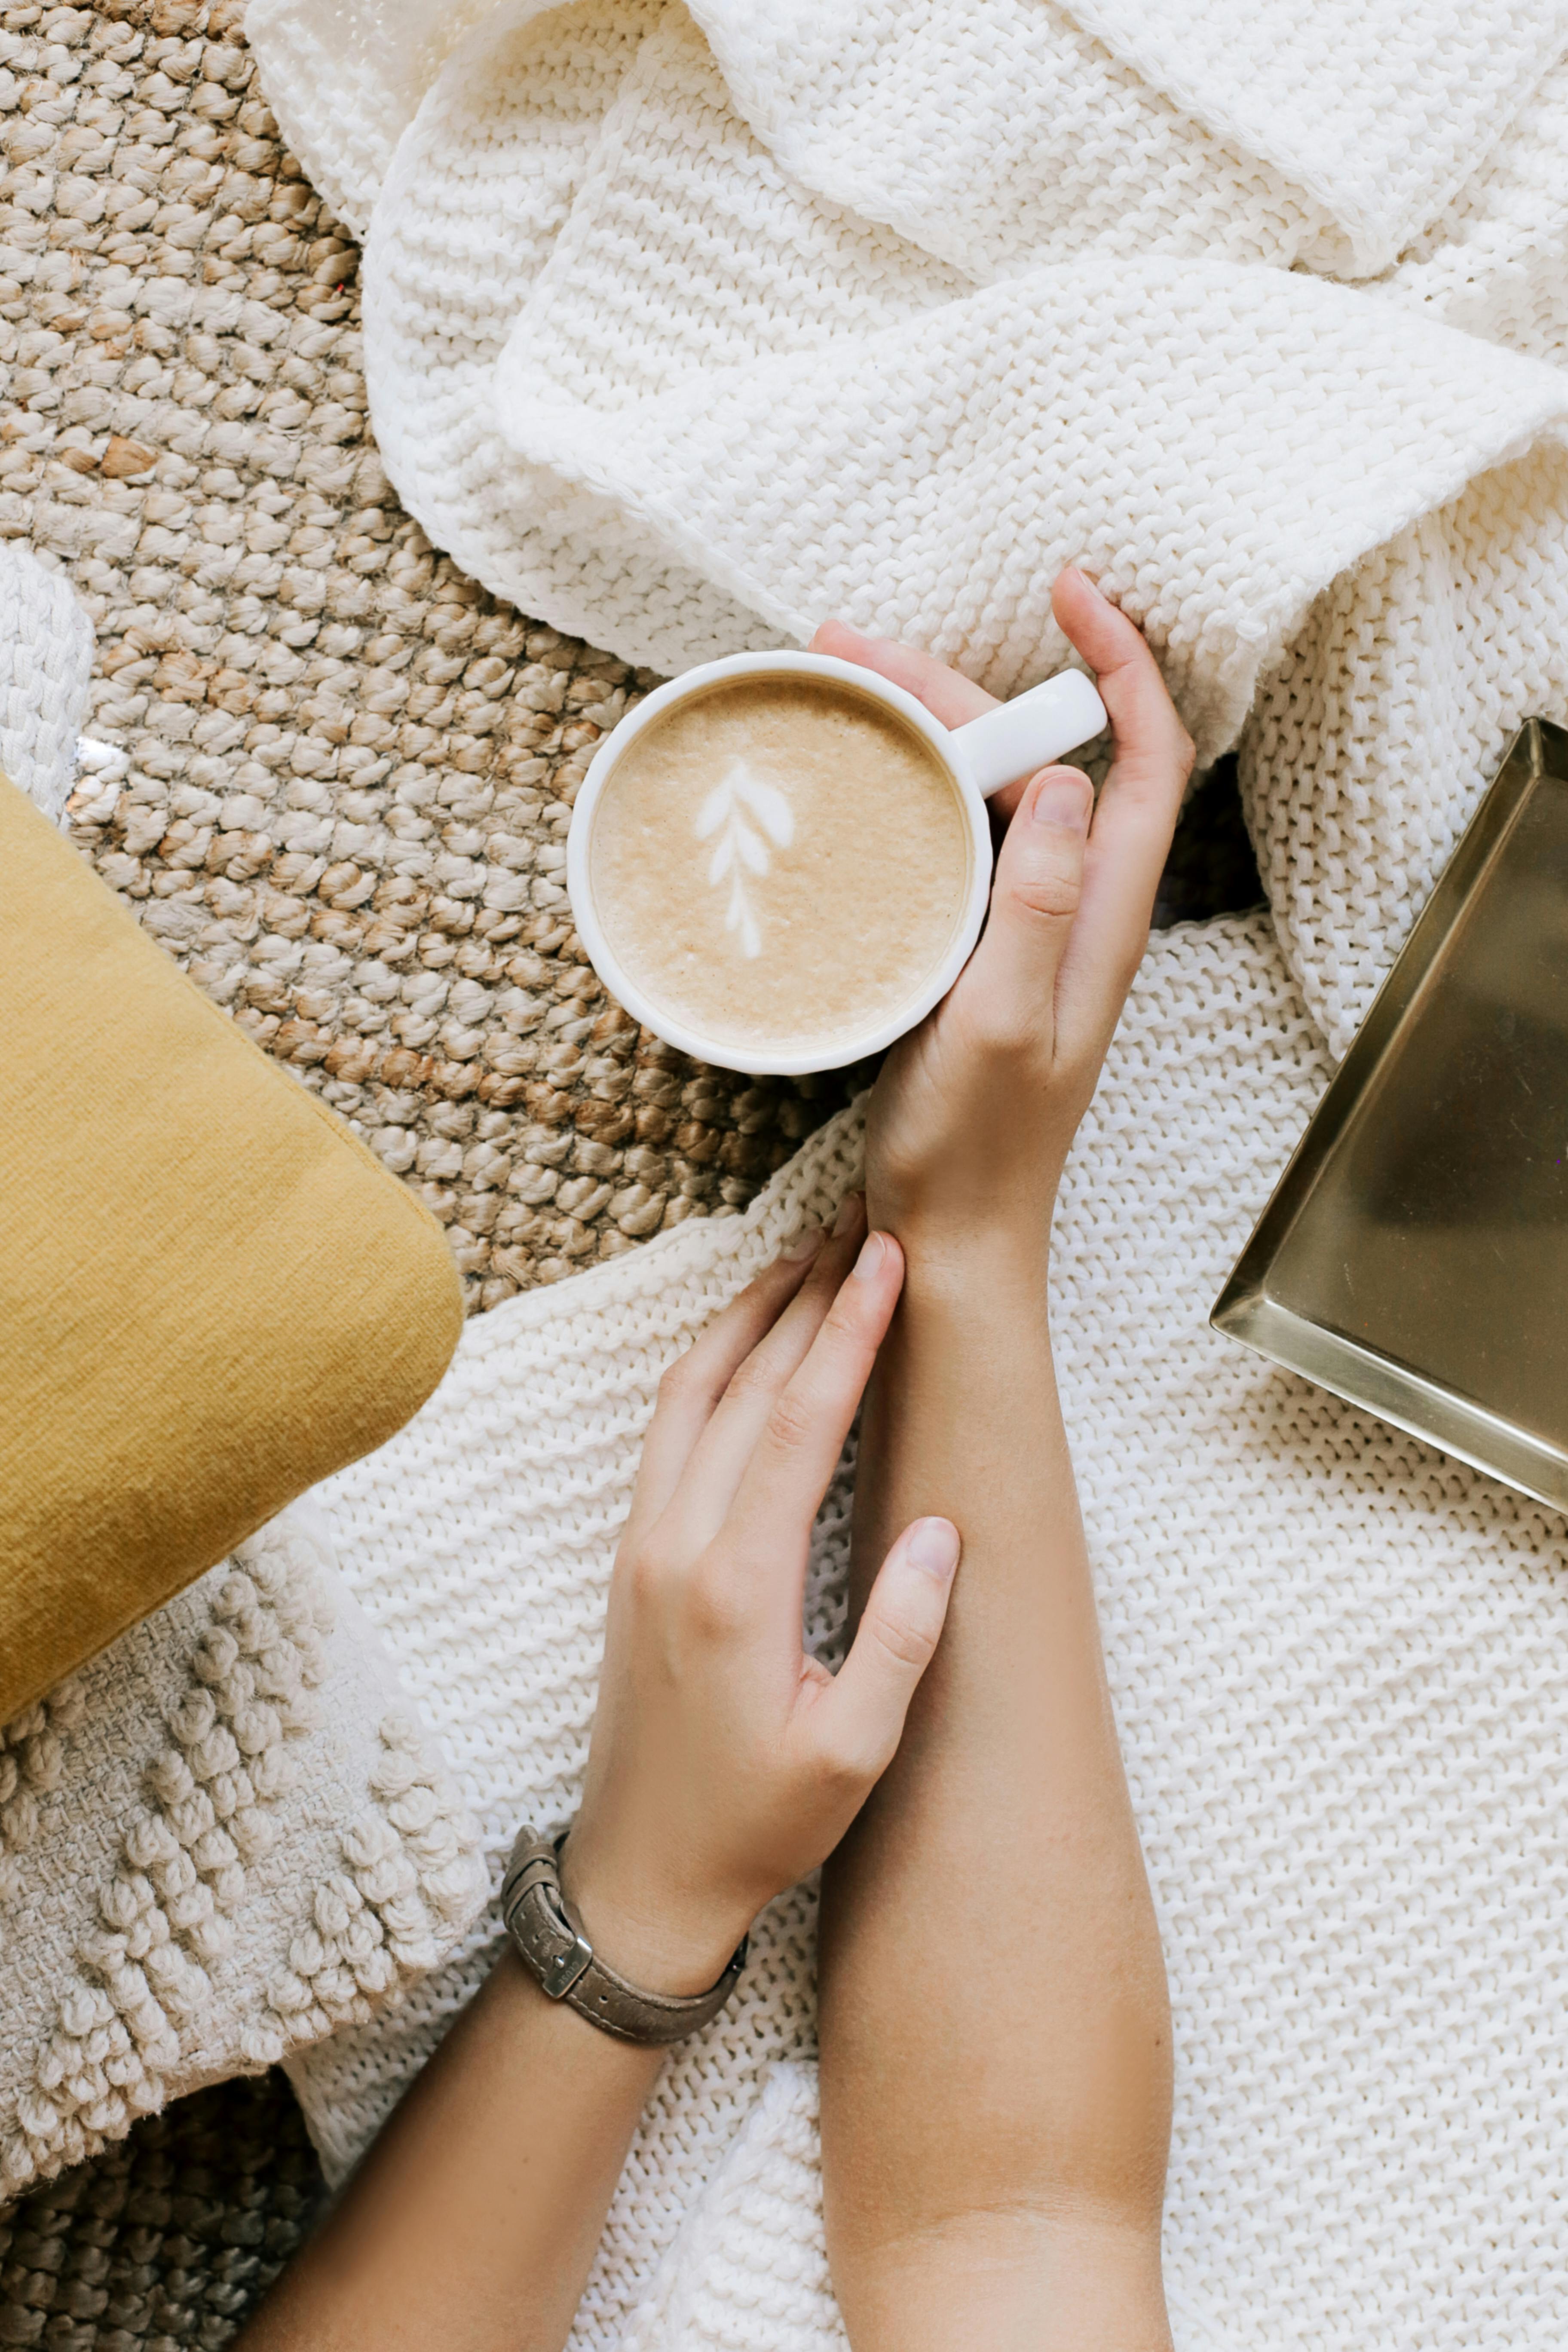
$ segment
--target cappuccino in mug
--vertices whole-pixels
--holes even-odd
[[[743,1068],[749,1054],[823,1067],[900,1013],[940,971],[965,921],[973,896],[973,836],[959,784],[933,745],[882,698],[835,678],[776,673],[721,679],[678,700],[635,736],[614,763],[594,812],[586,853],[596,918],[624,974],[667,1018],[731,1051]]]
[[[826,654],[775,651],[723,656],[659,688],[600,744],[574,803],[567,845],[566,885],[580,939],[601,980],[633,1016],[681,1052],[741,1072],[797,1074],[844,1066],[881,1049],[915,1025],[952,985],[981,933],[989,900],[993,847],[986,797],[1101,730],[1108,719],[1096,688],[1080,672],[1066,670],[951,730],[907,690],[868,668]]]

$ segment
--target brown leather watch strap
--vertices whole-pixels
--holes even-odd
[[[568,2004],[602,2031],[631,2042],[661,2045],[677,2042],[706,2024],[724,2006],[743,1969],[748,1948],[744,1937],[717,1982],[704,1993],[684,1997],[648,1992],[634,1986],[595,1955],[564,1898],[559,1877],[559,1849],[565,1837],[552,1843],[526,1826],[518,1833],[500,1890],[500,1910],[511,1943],[547,1996]]]

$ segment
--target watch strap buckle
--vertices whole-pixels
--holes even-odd
[[[714,1985],[700,1995],[676,1996],[643,1991],[599,1959],[569,1913],[560,1884],[558,1856],[565,1836],[552,1843],[526,1828],[519,1833],[501,1885],[500,1905],[508,1935],[521,1960],[549,2000],[565,2002],[598,2028],[626,2042],[667,2045],[701,2028],[724,2006],[743,1969],[748,1944],[743,1940]]]

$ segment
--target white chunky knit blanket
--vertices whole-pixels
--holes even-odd
[[[1552,0],[253,0],[248,22],[272,102],[312,175],[366,240],[365,341],[374,423],[389,472],[434,541],[522,606],[658,668],[805,634],[827,611],[926,645],[1005,693],[1058,662],[1047,593],[1060,563],[1081,559],[1148,631],[1205,759],[1235,742],[1273,917],[1155,941],[1072,1168],[1058,1247],[1058,1332],[1122,1728],[1172,1961],[1182,2066],[1169,2244],[1183,2347],[1553,2347],[1568,2339],[1556,2150],[1568,2126],[1556,1979],[1568,1883],[1562,1524],[1212,1339],[1203,1318],[1232,1255],[1520,718],[1568,712],[1568,8]],[[590,1710],[604,1580],[658,1366],[787,1224],[848,1179],[847,1126],[817,1139],[748,1217],[694,1227],[471,1327],[447,1384],[412,1429],[328,1497],[348,1570],[437,1723],[495,1856],[519,1812],[568,1813]],[[582,2346],[824,2347],[837,2340],[816,2218],[810,2079],[810,1895],[777,1906],[740,2008],[672,2063],[637,2142],[578,2330]],[[322,2144],[345,2163],[479,1963],[473,1955],[395,2022],[331,2042],[295,2068]],[[829,1515],[818,1617],[828,1637],[842,1527]]]
[[[1056,1244],[1053,1321],[1121,1734],[1170,1963],[1179,2081],[1166,2244],[1182,2352],[1409,2352],[1495,2345],[1561,2352],[1568,2314],[1557,2229],[1568,2085],[1561,2061],[1568,1879],[1568,1549],[1561,1521],[1217,1339],[1205,1311],[1329,1072],[1329,1059],[1262,915],[1155,935],[1067,1177]],[[688,1223],[629,1256],[470,1321],[444,1387],[398,1439],[320,1492],[344,1569],[447,1753],[497,1872],[517,1821],[570,1819],[586,1752],[606,1579],[658,1372],[688,1336],[806,1217],[826,1213],[857,1168],[854,1112],[816,1136],[745,1215]],[[626,2352],[842,2352],[823,2255],[813,2107],[813,1889],[773,1905],[732,2008],[670,2061],[633,2147],[574,2346]],[[346,2168],[494,1951],[494,1916],[393,2016],[302,2053],[289,2067],[331,2172]],[[809,1615],[830,1651],[841,1610],[847,1477],[825,1512]]]
[[[79,731],[87,709],[92,667],[92,630],[88,615],[66,580],[43,567],[30,552],[10,544],[0,546],[0,771],[56,823],[60,822],[77,774]]]
[[[1060,663],[1047,592],[1062,562],[1081,559],[1148,631],[1205,760],[1240,736],[1246,792],[1286,955],[1332,1046],[1342,1049],[1517,719],[1568,696],[1564,318],[1568,309],[1568,6],[1552,0],[253,0],[247,21],[269,99],[311,174],[366,238],[364,331],[372,419],[389,474],[432,538],[499,593],[626,656],[668,670],[742,646],[803,637],[827,612],[926,645],[1003,693]]]

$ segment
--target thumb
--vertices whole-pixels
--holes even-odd
[[[881,1774],[898,1747],[910,1701],[934,1652],[942,1628],[962,1543],[956,1528],[943,1517],[925,1517],[913,1522],[892,1546],[872,1586],[852,1646],[833,1684],[829,1700],[832,1744],[839,1755],[853,1759],[869,1783]]]
[[[997,863],[987,926],[972,966],[975,983],[1004,1026],[1033,1025],[1047,1007],[1081,897],[1087,841],[1093,807],[1092,786],[1080,770],[1059,765],[1041,772],[1027,783],[1005,837]]]

